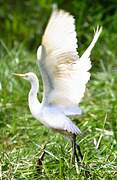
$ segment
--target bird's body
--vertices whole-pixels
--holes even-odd
[[[65,130],[65,134],[69,134],[69,135],[73,133],[76,134],[80,133],[80,132],[79,128],[75,125],[74,124],[63,112],[61,108],[54,105],[51,105],[44,102],[40,103],[38,100],[37,96],[38,88],[38,80],[35,74],[33,73],[29,73],[27,74],[31,76],[31,89],[28,96],[29,107],[31,112],[33,116],[37,119],[43,124],[47,127],[59,132],[64,132]]]
[[[80,58],[77,52],[77,42],[75,29],[74,20],[73,16],[66,12],[62,10],[54,10],[51,16],[48,24],[42,39],[42,45],[38,49],[37,53],[37,57],[43,81],[44,89],[42,104],[38,101],[37,96],[39,85],[37,77],[34,73],[18,74],[31,83],[31,89],[28,97],[29,107],[32,114],[38,120],[47,127],[61,133],[66,134],[72,139],[72,146],[74,158],[75,156],[78,161],[78,157],[76,152],[76,148],[77,148],[81,157],[82,157],[79,147],[76,143],[76,135],[81,133],[80,132],[79,128],[70,120],[69,116],[72,116],[81,114],[81,110],[78,105],[84,95],[86,84],[90,78],[90,74],[89,71],[91,67],[91,63],[90,58],[91,51],[95,44],[101,32],[101,28],[97,28],[93,39],[91,43],[82,56]]]

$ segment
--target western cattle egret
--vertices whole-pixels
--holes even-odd
[[[75,159],[79,162],[78,152],[81,159],[83,158],[80,150],[80,146],[76,142],[76,136],[81,133],[80,129],[70,120],[69,116],[81,115],[81,110],[78,105],[84,95],[86,84],[90,78],[90,74],[89,71],[91,67],[91,63],[90,58],[91,51],[97,41],[102,29],[97,27],[94,37],[91,43],[82,56],[80,58],[77,52],[77,42],[75,28],[75,21],[73,16],[63,10],[57,10],[57,9],[53,11],[46,29],[42,38],[42,45],[38,47],[37,53],[37,57],[43,81],[44,88],[43,99],[41,103],[38,100],[37,95],[39,87],[39,84],[37,76],[34,73],[30,72],[23,74],[15,74],[27,80],[31,83],[31,88],[28,97],[28,102],[30,110],[33,116],[43,124],[47,127],[55,131],[67,135],[71,139],[72,143],[72,159],[74,163]]]

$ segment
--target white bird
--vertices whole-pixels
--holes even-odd
[[[75,21],[73,16],[63,10],[57,10],[57,9],[53,11],[46,29],[42,38],[42,45],[38,47],[37,53],[37,57],[43,81],[44,88],[43,99],[41,103],[38,100],[37,95],[39,87],[39,84],[37,76],[31,72],[23,74],[15,74],[27,80],[31,83],[31,88],[28,97],[28,102],[30,110],[33,116],[43,124],[47,127],[57,132],[59,132],[71,138],[72,144],[72,159],[74,163],[76,157],[77,163],[79,161],[78,152],[81,159],[83,158],[82,154],[80,150],[80,146],[76,142],[76,136],[81,133],[80,129],[70,120],[69,116],[81,115],[81,110],[78,105],[83,97],[87,83],[90,78],[90,74],[89,71],[91,67],[91,63],[90,58],[91,51],[97,41],[102,29],[97,27],[94,37],[91,43],[82,56],[80,58],[77,52],[77,42],[75,28]]]

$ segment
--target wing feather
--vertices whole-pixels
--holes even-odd
[[[46,51],[48,54],[55,51],[60,51],[60,53],[63,52],[67,52],[71,51],[76,53],[77,55],[76,47],[77,49],[77,41],[75,29],[75,24],[74,26],[75,21],[73,17],[73,16],[66,12],[62,10],[54,10],[51,16],[48,24],[44,34],[43,36],[42,43],[46,48]]]
[[[66,12],[62,10],[55,10],[52,14],[42,39],[42,43],[41,50],[40,52],[40,47],[37,53],[37,58],[39,59],[39,63],[41,66],[41,71],[43,71],[42,76],[45,83],[45,89],[49,89],[45,91],[45,97],[44,101],[46,101],[46,103],[53,104],[63,108],[63,112],[66,108],[69,108],[72,112],[79,113],[79,112],[80,111],[76,112],[76,107],[77,105],[81,100],[84,95],[86,84],[90,78],[90,74],[88,71],[90,70],[91,66],[90,56],[92,48],[93,48],[100,34],[102,29],[97,28],[93,39],[91,43],[87,49],[81,57],[80,59],[77,52],[77,42],[75,29],[74,20],[73,16]],[[67,112],[69,115],[70,113]]]

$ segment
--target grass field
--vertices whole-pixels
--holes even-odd
[[[1,80],[0,81],[0,154],[0,160],[1,164],[0,169],[0,176],[1,180],[13,180],[15,179],[20,180],[47,179],[51,180],[55,179],[62,180],[88,179],[85,175],[85,167],[78,169],[70,163],[71,148],[69,141],[61,135],[56,134],[44,127],[36,120],[30,114],[27,103],[27,96],[30,87],[28,83],[13,76],[12,72],[20,72],[35,71],[39,76],[38,67],[36,64],[36,55],[27,51],[23,46],[23,45],[16,49],[9,50],[2,40],[1,42],[0,73]],[[82,132],[82,136],[78,137],[77,141],[79,142],[84,156],[83,162],[87,164],[87,168],[90,173],[89,179],[101,180],[113,180],[117,179],[117,170],[116,157],[117,153],[116,148],[117,126],[116,128],[117,116],[117,99],[116,95],[117,91],[117,70],[113,64],[115,57],[111,55],[110,65],[105,65],[104,60],[106,61],[106,56],[109,58],[108,54],[98,60],[98,70],[95,66],[95,61],[96,57],[94,52],[92,57],[93,61],[92,75],[91,80],[88,84],[85,96],[81,105],[84,110],[84,114],[74,120]],[[41,171],[37,171],[36,164],[37,164],[37,160],[42,151],[42,147],[46,142],[46,156]],[[39,98],[41,101],[42,95],[42,83],[40,78],[41,87],[40,88]],[[96,46],[94,51],[99,52],[99,41],[97,46]]]
[[[84,1],[72,0],[67,3],[63,0],[60,1],[56,0],[55,1],[49,0],[48,3],[44,0],[26,1],[8,1],[1,0],[0,3],[0,180],[85,180],[117,180],[117,93],[117,7],[117,3],[115,0],[107,1],[103,0],[91,1]],[[81,147],[84,157],[81,168],[74,166],[70,163],[71,155],[71,144],[66,138],[61,135],[54,133],[43,126],[36,120],[32,116],[28,107],[27,98],[30,87],[29,83],[21,79],[14,77],[12,73],[22,73],[32,71],[38,75],[40,82],[40,87],[39,100],[42,100],[43,92],[42,82],[36,62],[36,50],[38,45],[41,40],[42,35],[50,14],[53,2],[57,3],[59,7],[71,12],[76,17],[76,29],[78,36],[79,46],[78,48],[80,56],[92,40],[93,30],[97,25],[103,25],[103,31],[92,53],[91,59],[92,59],[91,79],[87,86],[85,96],[80,106],[84,111],[82,115],[74,119],[74,121],[81,130],[83,135],[76,138]],[[46,154],[41,168],[37,170],[37,161],[43,150],[45,143],[46,145]],[[86,171],[88,171],[89,177],[86,176]]]

